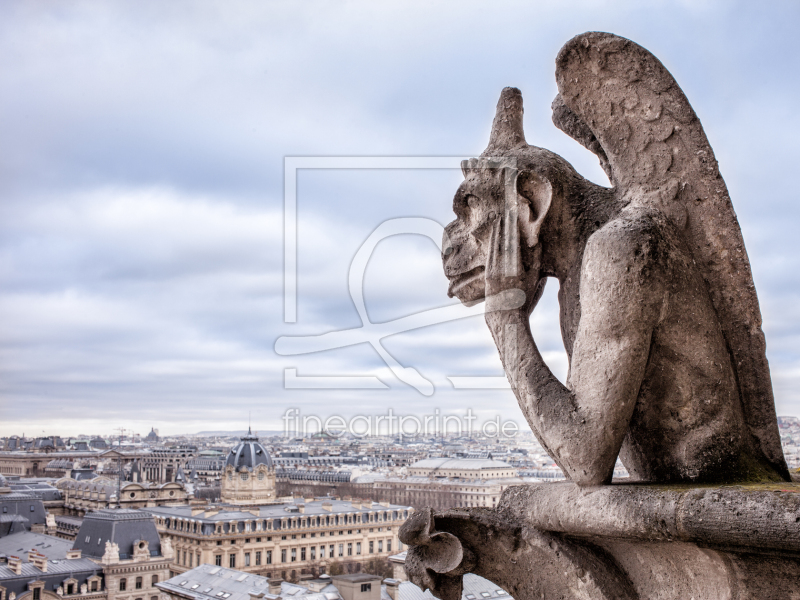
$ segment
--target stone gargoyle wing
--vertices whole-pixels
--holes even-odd
[[[674,78],[654,55],[630,40],[609,33],[589,32],[572,38],[560,51],[555,64],[559,94],[553,103],[553,121],[558,127],[596,154],[619,195],[631,203],[656,207],[675,222],[705,280],[726,340],[738,383],[741,401],[750,432],[777,471],[790,479],[781,448],[760,311],[750,267],[739,224],[713,152],[699,120]]]

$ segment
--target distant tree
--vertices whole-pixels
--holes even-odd
[[[328,570],[328,574],[332,576],[344,574],[345,570],[341,562],[335,561],[329,565]]]
[[[366,573],[379,576],[384,579],[393,577],[393,569],[386,557],[374,557],[364,564],[363,571]]]

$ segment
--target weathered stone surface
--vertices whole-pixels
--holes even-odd
[[[509,487],[496,509],[474,508],[432,512],[421,511],[401,529],[401,540],[409,544],[420,537],[417,531],[424,528],[428,537],[453,536],[462,544],[457,555],[469,559],[447,564],[455,555],[440,551],[433,562],[431,546],[412,546],[405,565],[411,580],[442,598],[455,598],[460,592],[460,573],[473,572],[499,584],[516,598],[631,598],[764,599],[792,597],[786,593],[800,578],[800,484],[701,487],[617,484],[584,489],[572,483],[549,484]]]
[[[555,123],[598,155],[614,186],[607,189],[585,180],[560,156],[527,143],[522,128],[522,98],[518,89],[506,88],[501,94],[488,147],[481,157],[462,164],[465,179],[452,200],[457,219],[447,226],[443,260],[451,294],[469,305],[488,297],[486,318],[517,399],[535,435],[571,479],[582,485],[609,483],[618,455],[634,479],[657,482],[789,481],[780,445],[758,302],[742,237],[727,191],[700,122],[674,79],[654,56],[632,42],[610,34],[588,33],[569,41],[558,55],[556,76],[560,92],[553,104]],[[530,333],[529,318],[548,278],[558,279],[562,335],[571,365],[566,387],[547,368]],[[526,303],[513,311],[493,305],[492,298],[513,289],[526,293]]]
[[[487,300],[486,320],[518,402],[536,437],[572,481],[508,488],[496,509],[454,509],[442,512],[420,511],[401,528],[401,540],[410,545],[406,567],[410,579],[445,600],[460,598],[461,574],[472,571],[501,585],[518,600],[538,598],[586,598],[755,599],[792,597],[800,572],[800,487],[791,481],[781,450],[758,302],[741,233],[728,193],[698,118],[672,76],[651,53],[630,41],[607,33],[584,33],[565,44],[555,63],[559,93],[552,105],[554,124],[596,154],[614,187],[604,188],[584,179],[560,156],[527,143],[523,130],[522,93],[511,87],[502,91],[487,148],[480,158],[463,162],[464,180],[452,200],[457,219],[446,227],[443,261],[450,294],[469,304]],[[570,366],[566,386],[551,374],[532,337],[529,320],[548,278],[558,279],[561,331]],[[631,474],[631,483],[610,485],[618,456]]]

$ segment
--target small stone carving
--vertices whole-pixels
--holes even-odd
[[[106,541],[104,554],[100,561],[104,564],[115,564],[119,562],[119,548],[118,544]]]
[[[571,481],[508,487],[496,507],[417,511],[400,529],[400,540],[409,546],[405,567],[411,581],[443,600],[460,599],[463,573],[471,572],[491,579],[518,600],[541,598],[632,599],[647,598],[783,598],[800,576],[800,486],[791,480],[781,449],[758,303],[739,225],[715,159],[699,121],[674,79],[651,53],[630,41],[608,33],[586,33],[570,40],[558,54],[556,73],[559,93],[552,105],[554,123],[597,155],[613,186],[605,189],[583,178],[561,156],[526,143],[522,127],[522,99],[519,90],[506,87],[500,97],[488,147],[480,158],[463,163],[464,180],[452,201],[457,219],[447,226],[442,256],[452,295],[469,305],[486,299],[486,319],[518,402],[535,435]],[[562,334],[570,365],[566,386],[553,376],[538,351],[528,323],[549,277],[558,279]],[[631,474],[629,482],[611,482],[618,456]]]
[[[452,201],[457,218],[446,227],[443,260],[451,295],[470,305],[488,297],[486,318],[519,405],[540,442],[570,479],[584,486],[609,483],[618,455],[634,479],[657,482],[786,481],[790,479],[781,449],[758,303],[741,233],[725,186],[699,120],[672,76],[651,53],[630,41],[607,33],[586,33],[568,42],[558,54],[556,74],[559,93],[552,105],[555,124],[596,154],[614,186],[606,189],[583,178],[558,154],[527,144],[522,127],[522,96],[516,88],[503,89],[488,146],[481,158],[463,163],[464,180]],[[562,334],[570,365],[566,386],[546,366],[530,333],[529,318],[549,277],[558,279]],[[510,290],[525,292],[525,303],[515,310],[497,306],[491,300]]]
[[[168,536],[164,536],[161,540],[161,553],[164,558],[168,559],[172,559],[174,555],[173,546],[172,548],[171,540]]]

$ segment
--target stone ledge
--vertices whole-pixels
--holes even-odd
[[[619,538],[652,541],[681,541],[707,546],[751,548],[757,551],[775,551],[800,553],[800,483],[691,486],[677,486],[618,483],[594,488],[581,488],[570,482],[515,486],[505,491],[496,511],[507,518],[541,530],[579,536]]]
[[[552,598],[680,600],[690,599],[761,600],[787,598],[786,591],[795,588],[800,578],[800,488],[795,484],[676,486],[622,483],[586,489],[566,482],[513,486],[505,491],[497,508],[459,508],[436,512],[428,508],[417,512],[400,528],[400,540],[409,545],[405,567],[410,580],[443,600],[460,600],[463,574],[472,572],[495,582],[517,600]]]

